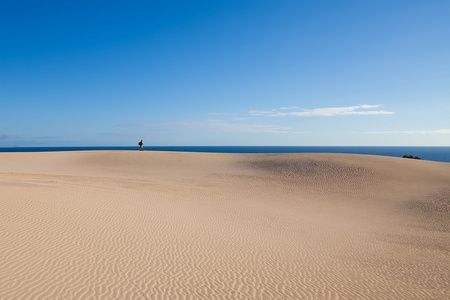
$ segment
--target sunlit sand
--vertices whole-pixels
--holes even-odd
[[[450,299],[450,164],[389,157],[339,154],[226,154],[124,151],[87,151],[82,152],[28,153],[0,153],[0,299]]]

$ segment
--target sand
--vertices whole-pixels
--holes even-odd
[[[82,151],[45,153],[0,153],[0,299],[450,299],[450,164],[389,157],[342,154],[227,154],[123,151]]]

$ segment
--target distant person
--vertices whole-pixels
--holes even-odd
[[[138,151],[143,151],[143,140],[142,140],[137,144],[140,146],[140,150]]]

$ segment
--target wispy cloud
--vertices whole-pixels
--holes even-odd
[[[356,106],[342,107],[319,108],[313,109],[303,109],[300,111],[293,111],[289,112],[283,111],[289,109],[295,109],[292,107],[275,109],[268,111],[250,110],[249,113],[254,116],[259,116],[282,117],[286,116],[305,117],[310,117],[319,116],[325,117],[347,115],[377,115],[396,114],[392,112],[376,109],[382,107],[382,105],[369,105],[365,104]]]
[[[426,135],[445,134],[450,134],[450,129],[441,129],[437,130],[425,130],[405,131],[371,131],[365,133],[372,134],[419,134]]]
[[[188,121],[166,122],[132,123],[121,124],[117,126],[124,127],[178,127],[183,129],[192,130],[198,130],[202,129],[222,131],[225,132],[248,133],[287,133],[293,128],[283,126],[267,124],[251,124],[239,122],[230,122],[222,120],[206,120],[204,121]]]

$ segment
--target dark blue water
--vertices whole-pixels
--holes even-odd
[[[193,152],[239,153],[342,153],[363,154],[401,157],[404,155],[410,155],[417,156],[425,160],[445,162],[450,162],[450,147],[414,147],[406,146],[398,147],[372,146],[368,147],[364,146],[144,146],[145,151],[170,151]],[[99,147],[87,146],[85,147],[20,147],[0,148],[0,152],[37,152],[60,151],[106,150],[138,150],[140,146],[109,146]]]

